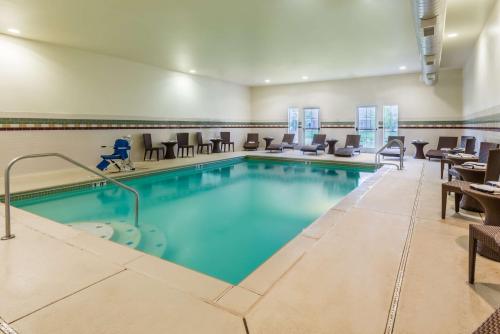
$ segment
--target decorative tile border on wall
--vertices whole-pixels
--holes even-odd
[[[287,128],[287,122],[236,122],[214,121],[176,121],[154,120],[123,120],[101,119],[70,119],[36,118],[0,118],[0,131],[54,130],[95,130],[118,129],[190,129],[213,128]]]
[[[355,123],[351,121],[347,122],[335,121],[337,122],[321,122],[321,128],[353,128],[355,127]]]
[[[287,122],[276,122],[272,121],[262,122],[250,122],[236,121],[232,122],[220,121],[176,121],[154,120],[84,119],[35,118],[0,118],[0,131],[56,130],[95,130],[118,129],[192,129],[215,128],[287,128]],[[500,113],[487,116],[483,116],[465,120],[431,121],[399,121],[399,128],[404,129],[471,129],[491,131],[500,131]],[[323,121],[320,128],[354,128],[356,124],[352,121]],[[383,121],[378,122],[379,129],[383,127]]]
[[[399,121],[399,129],[472,129],[490,131],[500,131],[500,114],[493,115],[480,117],[463,120],[434,121]],[[379,120],[379,128],[383,128],[383,122]]]

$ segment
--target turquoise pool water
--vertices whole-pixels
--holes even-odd
[[[133,222],[133,200],[132,195],[112,185],[96,188],[65,192],[32,199],[15,201],[14,206],[65,224],[77,225],[82,222],[100,222],[106,224],[113,233],[111,240],[130,246],[236,285],[279,249],[333,205],[339,201],[372,173],[374,169],[328,165],[307,165],[302,162],[285,162],[236,159],[197,167],[191,167],[123,181],[140,192],[141,199],[139,228],[135,228]]]

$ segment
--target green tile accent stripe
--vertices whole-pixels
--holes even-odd
[[[39,130],[93,130],[116,129],[149,129],[160,128],[164,129],[197,128],[258,128],[262,127],[267,128],[278,128],[287,127],[287,122],[252,122],[234,121],[230,122],[224,121],[177,121],[155,120],[127,120],[105,119],[66,119],[44,118],[0,118],[0,131]]]
[[[192,129],[215,128],[287,128],[287,122],[273,121],[196,121],[154,120],[100,119],[75,119],[53,118],[5,118],[0,118],[0,131],[19,131],[42,130],[96,130],[119,129]],[[408,121],[403,120],[399,122],[399,128],[416,129],[420,128],[435,129],[449,128],[456,129],[475,129],[496,131],[500,131],[500,113],[496,113],[488,116],[484,116],[463,120],[430,120]],[[324,121],[320,123],[322,128],[355,128],[355,121]],[[383,127],[383,122],[379,120],[378,126]]]
[[[337,121],[331,122],[325,121],[327,122],[321,122],[321,127],[324,128],[354,128],[355,124],[353,121],[343,122],[345,121]]]

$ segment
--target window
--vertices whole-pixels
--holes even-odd
[[[293,134],[295,134],[294,139],[294,143],[298,143],[299,139],[299,112],[299,108],[292,107],[288,107],[288,133]]]
[[[386,144],[389,136],[398,136],[398,105],[384,105],[383,108],[383,133],[384,139],[383,143]]]
[[[319,133],[320,127],[319,118],[319,114],[320,108],[304,108],[304,145],[311,145],[314,134]]]
[[[376,106],[362,106],[357,108],[357,127],[358,133],[361,137],[360,143],[363,149],[369,149],[367,150],[375,149],[376,145],[376,135],[377,131],[376,116]]]

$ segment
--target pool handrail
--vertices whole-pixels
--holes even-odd
[[[89,172],[101,177],[106,180],[128,191],[132,192],[135,197],[135,206],[134,225],[138,228],[139,214],[139,195],[136,190],[102,173],[92,169],[60,153],[40,153],[38,154],[30,154],[17,157],[10,161],[4,172],[4,187],[5,195],[4,193],[5,216],[5,235],[0,238],[0,240],[8,240],[16,237],[11,232],[10,197],[11,197],[10,188],[10,171],[14,164],[21,160],[33,158],[50,157],[57,157],[67,161]]]
[[[404,145],[402,141],[398,139],[393,139],[389,141],[375,153],[375,163],[377,167],[379,167],[384,164],[394,165],[396,166],[398,170],[402,170],[404,167]],[[393,147],[391,146],[396,143],[400,151],[399,156],[399,164],[400,165],[389,162],[381,162],[380,159],[380,153],[385,149],[389,147]]]

